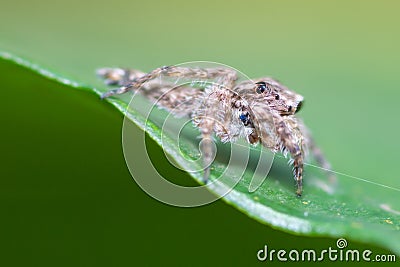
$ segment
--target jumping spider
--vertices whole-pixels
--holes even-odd
[[[97,70],[98,75],[105,79],[105,83],[109,85],[116,85],[120,87],[102,94],[103,98],[136,90],[140,88],[139,92],[149,99],[156,102],[158,106],[171,111],[178,116],[189,116],[193,119],[194,125],[200,129],[202,141],[202,150],[205,165],[204,180],[208,179],[210,172],[209,164],[212,159],[212,147],[211,140],[213,132],[223,142],[234,142],[237,138],[244,137],[250,145],[259,143],[272,151],[290,155],[290,162],[293,166],[293,173],[296,184],[296,194],[301,197],[302,191],[303,167],[306,151],[310,150],[313,155],[322,167],[329,169],[329,164],[315,145],[307,129],[299,118],[294,115],[301,109],[303,102],[303,97],[287,88],[277,81],[271,78],[263,78],[238,82],[237,72],[228,68],[192,68],[176,66],[165,66],[146,73],[137,70],[116,68],[105,68]],[[181,78],[216,80],[215,84],[201,89],[195,86],[168,84],[160,84],[154,79],[160,76]]]

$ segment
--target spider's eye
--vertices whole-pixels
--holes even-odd
[[[278,100],[280,99],[280,96],[279,95],[275,95],[275,99]]]
[[[260,94],[266,91],[267,90],[267,86],[265,82],[257,82],[256,84],[257,86],[256,91],[259,95]]]

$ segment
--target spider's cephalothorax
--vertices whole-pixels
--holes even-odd
[[[202,150],[206,166],[212,161],[212,149],[211,138],[214,133],[223,142],[232,142],[241,137],[245,138],[249,143],[254,144],[260,143],[265,147],[275,152],[280,151],[285,155],[289,154],[296,184],[296,193],[299,197],[302,193],[303,164],[306,151],[310,150],[323,167],[329,169],[329,164],[315,145],[308,131],[300,119],[295,116],[302,106],[303,100],[302,96],[290,90],[272,78],[263,78],[238,82],[237,73],[230,68],[191,68],[175,66],[168,66],[155,69],[147,74],[137,70],[114,68],[106,68],[98,70],[98,75],[105,79],[106,84],[121,86],[103,94],[101,98],[136,90],[141,88],[140,93],[156,103],[161,107],[171,111],[178,116],[190,116],[195,124],[200,130],[203,141]],[[172,83],[160,84],[153,79],[160,76],[194,79],[208,79],[213,80],[217,82],[202,88],[187,85],[177,86]],[[206,167],[204,173],[204,178],[206,182],[210,172],[210,167]]]

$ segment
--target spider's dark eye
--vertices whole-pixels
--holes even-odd
[[[280,98],[279,94],[278,96],[277,94],[275,97],[276,100],[279,100]]]
[[[257,86],[256,91],[259,95],[260,94],[266,91],[267,89],[266,83],[264,82],[257,82],[256,84]]]
[[[289,106],[288,108],[288,112],[291,112],[292,110],[292,106]]]

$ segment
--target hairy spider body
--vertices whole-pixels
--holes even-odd
[[[302,96],[290,90],[277,81],[269,77],[238,82],[236,71],[228,68],[191,68],[175,66],[165,66],[146,73],[137,70],[114,68],[104,68],[98,70],[98,75],[105,79],[106,84],[120,86],[103,94],[102,98],[137,90],[160,107],[168,110],[177,116],[190,116],[195,126],[199,128],[202,140],[201,147],[205,167],[204,178],[206,182],[210,174],[210,166],[213,154],[212,145],[212,135],[214,134],[223,142],[233,142],[239,138],[244,138],[251,144],[261,143],[265,147],[274,152],[279,152],[290,156],[290,162],[293,166],[293,174],[296,184],[296,195],[301,196],[303,189],[302,183],[304,159],[308,150],[312,152],[316,159],[323,167],[329,169],[329,164],[315,145],[308,131],[300,119],[295,116],[302,106],[303,100]],[[154,78],[161,76],[216,81],[202,88],[185,85],[177,86],[172,83],[159,84]]]

